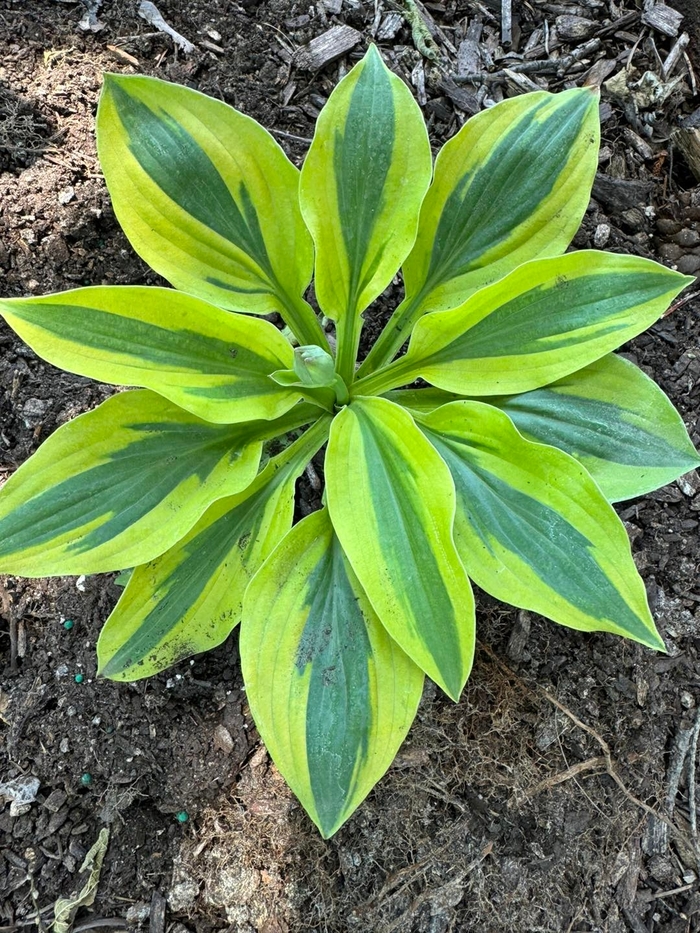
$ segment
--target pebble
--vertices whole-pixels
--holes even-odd
[[[60,191],[58,195],[58,200],[59,204],[64,205],[68,204],[75,196],[75,192],[73,186],[68,186]]]
[[[680,701],[682,706],[686,709],[690,709],[695,706],[695,701],[692,695],[688,691],[683,691],[680,696]]]
[[[594,246],[599,249],[603,248],[608,243],[611,233],[611,228],[609,224],[605,223],[600,223],[596,228],[594,236]]]
[[[692,253],[680,257],[680,258],[677,262],[677,268],[679,272],[688,275],[695,275],[700,269],[700,256]]]
[[[673,238],[674,242],[685,248],[691,248],[700,245],[700,232],[691,228],[682,228]]]

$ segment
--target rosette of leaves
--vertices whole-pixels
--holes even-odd
[[[563,254],[582,220],[594,177],[599,137],[596,95],[587,89],[528,94],[505,101],[470,120],[433,160],[418,104],[373,47],[331,93],[300,173],[262,126],[222,103],[185,88],[144,77],[107,76],[97,116],[99,155],[117,217],[137,252],[176,288],[87,287],[44,297],[0,301],[3,317],[41,357],[74,373],[131,388],[57,430],[7,482],[0,496],[0,570],[20,575],[87,574],[136,567],[98,642],[100,673],[119,681],[139,679],[222,642],[239,622],[242,666],[252,715],[276,764],[324,836],[337,831],[390,765],[416,713],[425,674],[456,701],[472,668],[476,624],[470,578],[490,594],[577,630],[613,632],[663,651],[626,534],[610,503],[665,485],[700,462],[680,418],[662,392],[636,366],[611,352],[654,322],[690,279],[645,259],[589,251]],[[356,363],[364,312],[402,270],[405,296],[359,369]],[[294,523],[295,481],[325,445],[324,507]],[[304,296],[314,273],[317,305],[335,327],[332,341]],[[261,316],[278,311],[293,339]]]

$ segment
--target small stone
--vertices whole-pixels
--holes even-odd
[[[672,243],[662,243],[659,247],[659,255],[666,260],[674,263],[678,261],[683,254],[683,249],[678,244]]]
[[[594,236],[594,246],[599,249],[601,249],[608,243],[611,233],[611,228],[609,224],[605,223],[602,223],[597,225]]]
[[[70,186],[63,189],[58,195],[58,200],[59,204],[64,205],[68,204],[75,196],[75,192],[73,187]]]
[[[680,257],[676,264],[679,272],[688,275],[695,275],[700,269],[700,256],[692,253]]]
[[[137,903],[128,908],[126,915],[126,920],[129,925],[137,925],[148,919],[150,912],[150,905],[146,903]]]
[[[230,755],[234,747],[234,743],[231,735],[229,731],[224,725],[220,724],[216,728],[214,732],[214,745],[226,755]]]
[[[692,695],[686,691],[682,691],[680,698],[681,705],[686,709],[690,709],[695,706],[695,701]]]
[[[577,15],[564,14],[556,17],[556,26],[557,34],[560,39],[578,41],[586,39],[593,34],[599,25],[594,21]]]
[[[26,427],[31,428],[37,427],[41,422],[50,406],[50,402],[44,399],[32,398],[28,398],[22,407],[22,419]]]
[[[70,744],[69,739],[66,737],[61,740],[59,749],[62,754],[66,754],[70,752]]]
[[[692,248],[700,245],[700,232],[691,228],[683,228],[673,238],[677,244],[685,248]]]
[[[677,484],[683,494],[689,497],[694,497],[696,493],[700,491],[700,476],[696,470],[694,470],[678,478]]]
[[[672,235],[678,233],[682,227],[679,222],[670,218],[659,218],[656,224],[657,230],[663,235]]]

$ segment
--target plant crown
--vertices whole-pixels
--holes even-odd
[[[469,120],[433,161],[422,112],[373,46],[331,94],[300,172],[256,121],[193,90],[142,76],[106,75],[97,118],[99,156],[118,220],[136,251],[176,289],[132,286],[86,287],[44,297],[0,300],[2,316],[41,357],[73,373],[131,388],[58,429],[8,481],[0,494],[0,571],[29,577],[136,569],[98,639],[99,673],[129,682],[222,643],[239,622],[242,666],[252,715],[274,761],[325,838],[335,833],[386,771],[414,719],[426,674],[456,701],[470,673],[476,639],[471,579],[490,594],[577,630],[613,632],[663,651],[622,524],[610,504],[666,484],[700,463],[679,416],[656,384],[613,350],[651,325],[691,279],[645,259],[586,250],[564,254],[588,206],[599,142],[597,95],[586,88],[510,98]],[[364,312],[402,269],[405,295],[359,368],[356,363]],[[324,506],[294,524],[295,482],[325,444]],[[304,297],[314,272],[317,305],[335,327],[332,339]],[[278,311],[294,340],[260,316]]]

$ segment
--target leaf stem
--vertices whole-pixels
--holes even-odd
[[[352,397],[380,395],[392,389],[397,388],[410,382],[417,377],[412,371],[411,362],[402,358],[357,381],[352,386]]]
[[[413,326],[422,313],[421,305],[426,291],[425,287],[416,295],[412,297],[405,297],[393,312],[389,321],[359,368],[356,375],[360,378],[374,372],[391,361],[408,337]]]
[[[282,306],[282,315],[285,321],[301,345],[316,345],[330,353],[330,347],[324,331],[312,307],[301,296],[292,296],[284,292],[278,287],[276,291],[276,295]]]

